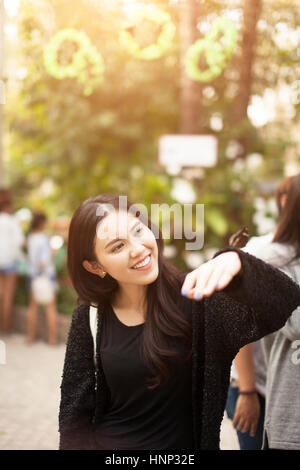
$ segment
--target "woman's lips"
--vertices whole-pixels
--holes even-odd
[[[136,268],[132,267],[131,269],[137,270],[139,271],[143,270],[147,270],[151,268],[152,264],[152,259],[151,255],[149,255],[144,259],[148,259],[146,258],[150,257],[150,259],[147,265],[143,266],[144,267]]]

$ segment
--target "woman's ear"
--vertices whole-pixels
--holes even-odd
[[[281,208],[283,209],[285,205],[287,197],[287,194],[285,193],[281,195],[280,200]]]
[[[82,263],[82,265],[87,271],[92,273],[93,274],[100,275],[102,271],[101,267],[98,262],[95,261],[89,262],[86,260],[85,259]]]

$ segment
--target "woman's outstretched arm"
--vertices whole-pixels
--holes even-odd
[[[295,309],[300,305],[300,289],[298,285],[278,269],[251,255],[237,248],[226,248],[217,252],[213,259],[209,261],[187,275],[182,287],[187,291],[186,295],[199,301],[204,297],[208,297],[206,304],[217,322],[221,322],[226,344],[230,347],[235,355],[242,346],[255,341],[268,334],[281,328]],[[203,293],[200,298],[194,297],[195,292]]]
[[[62,378],[60,407],[59,414],[60,450],[87,450],[93,448],[92,420],[94,415],[95,405],[95,372],[93,360],[93,340],[90,332],[89,323],[89,314],[87,305],[80,305],[74,311],[68,338]]]

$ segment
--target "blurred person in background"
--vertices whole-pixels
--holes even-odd
[[[46,276],[51,281],[53,290],[56,293],[58,287],[56,279],[56,270],[53,260],[53,256],[49,241],[49,237],[45,232],[48,221],[46,214],[42,212],[36,212],[33,216],[27,241],[28,263],[29,288],[30,292],[30,302],[27,314],[27,340],[29,344],[35,341],[37,322],[37,317],[39,302],[32,289],[32,284],[33,280],[42,274]],[[57,316],[56,297],[54,293],[53,300],[45,305],[48,327],[48,343],[54,346],[57,342]]]
[[[232,367],[232,377],[227,400],[226,411],[236,427],[241,450],[250,450],[272,447],[283,449],[299,448],[300,436],[299,426],[296,435],[293,429],[297,425],[294,413],[300,413],[300,399],[297,406],[297,393],[292,392],[289,399],[284,400],[286,381],[290,390],[296,392],[297,381],[292,378],[298,372],[288,358],[294,352],[290,340],[300,339],[300,330],[298,324],[300,320],[300,313],[296,311],[283,329],[241,349],[234,361],[236,368]],[[300,175],[288,177],[282,180],[275,193],[276,201],[279,214],[279,220],[275,232],[259,237],[253,237],[246,245],[243,250],[281,269],[300,285],[299,233],[300,195]],[[289,407],[289,400],[295,402],[295,407]],[[280,370],[285,371],[279,384]],[[267,434],[271,434],[271,440],[268,444]],[[267,409],[265,413],[265,397],[267,401]]]
[[[266,403],[263,449],[300,450],[300,372],[296,349],[300,339],[300,307],[291,315],[283,328],[271,335],[271,342],[269,337],[262,338],[267,364]],[[264,260],[278,268],[293,279],[300,286],[300,174],[292,179],[280,217],[272,244],[266,245],[264,252]]]
[[[7,334],[11,327],[11,320],[14,297],[18,278],[18,272],[17,263],[20,258],[25,239],[22,229],[17,218],[13,213],[13,198],[12,193],[9,189],[3,188],[0,191],[0,299],[1,303],[0,312],[0,328],[3,333]]]

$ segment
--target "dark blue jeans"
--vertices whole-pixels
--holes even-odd
[[[260,415],[255,436],[251,437],[249,432],[243,433],[237,430],[237,434],[241,451],[242,450],[259,450],[262,448],[263,432],[264,423],[265,407],[265,398],[258,393],[258,396],[260,404]],[[233,387],[229,386],[226,407],[226,411],[228,418],[232,420],[234,416],[235,412],[236,404],[238,397],[238,387]]]

